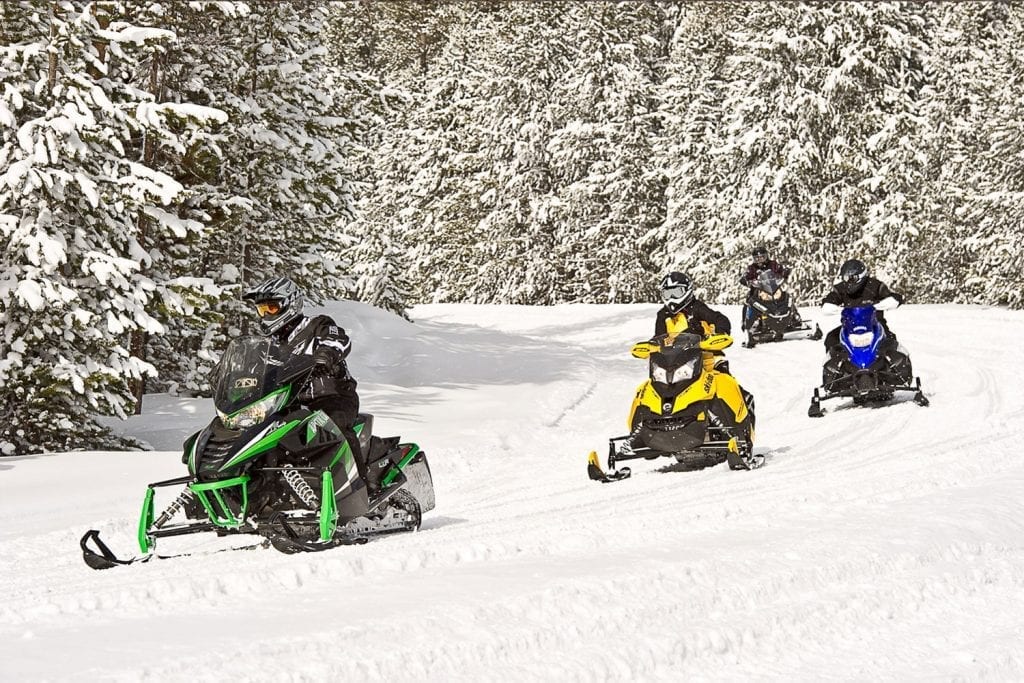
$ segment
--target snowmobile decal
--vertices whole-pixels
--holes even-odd
[[[301,420],[294,420],[278,427],[265,436],[261,433],[240,450],[241,451],[218,469],[223,472],[276,446],[278,442],[296,426],[300,424]],[[271,424],[264,432],[273,428],[276,424]]]
[[[321,430],[325,431],[333,436],[337,437],[341,435],[341,430],[330,418],[326,413],[321,410],[317,410],[307,419],[306,426],[306,443],[312,442],[317,432]],[[355,428],[357,435],[362,428],[362,424],[358,424]]]
[[[338,462],[343,460],[346,472],[351,476],[352,472],[356,469],[353,455],[349,444],[344,439],[342,445],[338,450],[329,466],[332,470]],[[364,428],[364,422],[354,425],[353,430],[359,438]]]
[[[408,465],[419,452],[419,447],[414,444],[403,444],[404,453],[400,461],[389,470],[383,478],[381,482],[384,487],[389,486],[399,475],[402,469]]]

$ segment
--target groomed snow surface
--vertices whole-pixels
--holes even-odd
[[[414,324],[359,304],[341,302],[326,308],[353,335],[352,371],[359,380],[363,409],[376,415],[376,432],[421,443],[433,470],[439,506],[425,516],[423,531],[314,555],[286,556],[271,549],[217,553],[94,572],[82,562],[77,539],[95,527],[120,555],[136,554],[135,528],[146,483],[182,475],[179,443],[213,415],[209,400],[148,396],[144,413],[120,428],[150,442],[156,452],[58,454],[0,460],[0,680],[510,681],[533,680],[1024,680],[1024,393],[1021,389],[1024,312],[956,306],[908,306],[887,315],[909,352],[932,406],[903,402],[875,410],[832,401],[819,421],[806,417],[811,390],[820,380],[822,345],[806,340],[728,350],[733,372],[757,397],[757,448],[768,460],[758,472],[732,472],[724,465],[693,471],[666,471],[667,461],[635,461],[633,478],[606,486],[586,479],[586,453],[595,448],[604,458],[608,437],[622,434],[634,389],[646,377],[646,364],[629,356],[631,343],[650,336],[655,305],[548,307],[433,305],[413,309]],[[234,540],[197,536],[160,540],[160,553],[227,547]],[[725,308],[736,324],[739,307]]]

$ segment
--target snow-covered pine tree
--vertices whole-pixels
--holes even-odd
[[[163,18],[181,37],[181,50],[167,56],[162,96],[169,101],[196,103],[224,110],[228,119],[212,138],[196,140],[185,156],[167,161],[184,174],[192,196],[187,211],[202,217],[207,227],[202,239],[189,249],[182,267],[217,286],[208,293],[214,299],[219,288],[230,296],[214,302],[201,325],[183,318],[169,320],[171,345],[152,348],[156,357],[169,367],[169,375],[192,391],[205,391],[207,372],[228,339],[252,327],[254,313],[239,299],[242,290],[270,276],[285,275],[300,283],[312,302],[344,297],[355,283],[338,266],[337,256],[351,240],[341,229],[352,214],[350,151],[354,123],[341,114],[328,82],[320,31],[327,9],[323,2],[197,2],[166,5]],[[198,313],[205,304],[201,299],[184,302]]]
[[[629,302],[650,300],[654,292],[654,266],[650,261],[648,234],[663,222],[665,177],[653,160],[653,147],[660,125],[654,91],[659,74],[658,65],[664,48],[658,36],[667,16],[654,3],[580,3],[568,9],[576,51],[572,63],[552,94],[560,106],[559,125],[548,146],[556,186],[552,191],[552,221],[558,226],[554,270],[559,276],[551,285],[553,301]]]
[[[417,90],[408,91],[406,108],[391,119],[402,124],[383,130],[375,167],[378,180],[363,217],[368,225],[392,222],[393,231],[408,248],[409,267],[408,280],[418,301],[488,301],[479,290],[479,270],[487,257],[487,237],[480,227],[493,200],[491,165],[481,145],[482,132],[479,114],[481,81],[488,77],[480,70],[491,61],[477,49],[486,44],[478,37],[492,21],[491,14],[460,7],[449,8],[465,15],[458,19],[450,18],[448,39]],[[412,75],[402,81],[412,83]]]
[[[229,337],[239,332],[226,324],[226,311],[237,311],[240,272],[237,262],[218,263],[221,252],[211,252],[211,244],[231,243],[222,234],[252,206],[232,177],[223,174],[225,148],[229,148],[232,125],[226,118],[221,125],[194,132],[183,141],[182,149],[160,149],[153,165],[175,178],[187,189],[188,199],[177,208],[180,216],[200,222],[210,229],[154,248],[161,254],[163,267],[180,282],[192,287],[176,287],[159,313],[168,333],[147,339],[147,356],[160,372],[158,380],[150,382],[147,388],[196,394],[208,391],[208,377]],[[161,102],[223,106],[226,74],[236,72],[244,60],[235,24],[249,20],[250,8],[247,2],[146,2],[127,6],[138,22],[160,26],[175,33],[179,39],[159,55],[158,63],[148,62],[134,80],[142,87],[153,88],[153,68],[157,68],[155,94]]]
[[[666,230],[665,249],[693,265],[692,270],[715,293],[740,294],[735,275],[754,244],[763,243],[794,264],[793,284],[805,300],[822,294],[844,258],[859,256],[898,288],[913,284],[901,280],[901,264],[920,238],[918,220],[926,159],[918,145],[928,135],[920,109],[929,92],[923,68],[928,36],[928,9],[915,3],[758,3],[737,6],[721,73],[719,120],[707,153],[684,173],[674,173],[672,193],[679,207],[694,205],[695,209],[670,212],[668,225],[683,226],[678,241]]]
[[[426,58],[425,50],[434,42],[437,31],[428,28],[447,12],[418,4],[399,3],[387,4],[358,0],[333,4],[323,32],[329,51],[334,97],[340,108],[339,114],[352,123],[349,133],[354,139],[351,158],[355,202],[353,219],[338,226],[353,237],[351,245],[339,255],[353,277],[355,298],[404,316],[411,297],[408,251],[393,202],[401,199],[394,194],[394,185],[404,189],[400,160],[407,157],[408,149],[403,134],[408,105],[416,98],[400,84],[421,76]]]
[[[241,284],[250,285],[272,275],[287,275],[304,287],[313,301],[342,296],[350,284],[326,254],[338,251],[345,238],[334,229],[338,217],[350,217],[352,200],[346,166],[350,139],[346,129],[350,122],[335,116],[336,106],[325,82],[324,54],[319,34],[326,10],[325,3],[292,1],[268,3],[237,3],[239,16],[247,8],[244,18],[220,17],[211,9],[206,20],[218,23],[220,58],[201,84],[213,104],[229,113],[228,133],[220,145],[218,180],[236,196],[245,198],[230,217],[214,229],[198,264],[204,274],[223,279],[226,267],[236,273]],[[232,306],[229,310],[251,319],[251,313]]]
[[[0,452],[13,453],[109,446],[120,442],[94,420],[97,415],[125,416],[134,403],[129,385],[154,369],[129,349],[132,332],[161,333],[163,328],[151,312],[164,285],[143,272],[153,262],[141,239],[140,224],[147,222],[149,234],[169,233],[183,235],[196,226],[165,210],[182,194],[182,185],[131,156],[131,140],[151,136],[167,141],[176,139],[166,113],[147,92],[128,85],[126,76],[151,46],[174,39],[169,32],[132,25],[105,14],[104,7],[90,3],[54,2],[3,4],[5,42],[0,48],[0,169],[0,240],[6,245],[0,256]],[[175,113],[179,124],[214,113],[199,109]]]
[[[703,3],[683,3],[670,17],[671,36],[665,73],[657,88],[657,99],[661,108],[662,131],[655,144],[653,164],[667,175],[668,183],[665,193],[665,221],[649,234],[653,247],[652,259],[661,274],[671,271],[687,272],[697,276],[697,292],[704,297],[720,297],[733,265],[722,259],[723,247],[715,243],[711,236],[729,233],[717,209],[718,192],[726,183],[726,169],[717,159],[721,138],[728,63],[732,50],[730,33],[742,27],[749,3]]]
[[[960,114],[974,125],[958,139],[966,145],[968,166],[960,164],[956,180],[947,184],[953,195],[963,197],[962,205],[953,207],[947,229],[952,235],[953,254],[962,253],[963,277],[956,280],[964,292],[945,292],[956,299],[1022,308],[1024,301],[1020,280],[1024,265],[1024,124],[1021,118],[1021,104],[1024,100],[1024,56],[1019,48],[1024,38],[1024,7],[1005,3],[980,4],[947,8],[961,38],[956,42],[960,55],[969,50],[967,57],[956,61],[962,68],[949,79],[962,96]],[[944,254],[939,263],[947,261]]]
[[[481,192],[488,211],[478,227],[484,234],[477,273],[471,291],[477,299],[520,304],[557,304],[556,283],[564,277],[556,261],[559,227],[552,216],[558,179],[553,174],[549,149],[553,133],[561,124],[561,107],[553,93],[566,74],[576,52],[570,3],[513,3],[504,4],[502,13],[491,13],[477,25],[487,29],[477,34],[477,54],[489,56],[483,77],[477,79],[477,106],[474,112],[479,141],[479,154],[489,162],[484,175],[467,181],[467,192]]]
[[[337,257],[349,265],[348,273],[354,282],[354,298],[405,317],[412,290],[409,274],[408,257],[398,219],[391,211],[387,200],[392,190],[394,160],[401,154],[388,146],[399,138],[386,134],[400,120],[409,94],[382,85],[381,81],[373,74],[338,69],[331,79],[335,99],[344,108],[337,113],[351,122],[350,134],[354,139],[351,158],[354,178],[353,190],[358,196],[354,205],[354,219],[339,221],[337,231],[351,236],[351,243]]]
[[[915,257],[903,263],[905,275],[915,282],[921,300],[939,302],[956,301],[981,303],[988,300],[986,281],[970,280],[976,257],[969,237],[980,220],[968,209],[977,194],[979,159],[988,152],[988,143],[980,134],[991,112],[997,109],[1002,90],[1000,84],[1007,75],[992,67],[997,44],[1005,38],[1003,27],[1011,6],[1001,2],[987,3],[953,3],[933,5],[935,29],[925,66],[934,85],[934,95],[924,105],[931,137],[919,142],[929,160],[928,185],[921,190],[927,201],[921,223],[926,237]]]
[[[447,43],[452,26],[463,21],[466,15],[465,3],[439,2],[381,2],[374,0],[345,0],[331,3],[330,14],[324,29],[325,43],[329,50],[331,64],[344,71],[369,74],[380,79],[390,87],[403,87],[417,90],[430,71],[437,70],[431,65]]]

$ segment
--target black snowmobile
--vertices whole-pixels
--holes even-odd
[[[782,288],[784,278],[769,269],[761,271],[756,279],[752,281],[742,280],[743,284],[749,285],[753,291],[749,293],[745,302],[746,309],[753,309],[753,316],[746,330],[747,338],[743,345],[749,349],[761,343],[782,341],[788,337],[784,335],[797,332],[808,332],[812,334],[796,336],[791,335],[788,339],[805,338],[817,340],[822,338],[822,332],[817,323],[812,327],[802,319],[788,292]],[[747,319],[744,311],[744,322]]]
[[[830,355],[823,367],[823,385],[814,391],[808,413],[811,418],[824,416],[821,401],[836,398],[852,398],[855,405],[884,403],[892,400],[896,392],[914,392],[913,401],[922,406],[927,406],[929,401],[922,391],[920,377],[914,377],[909,355],[899,346],[891,342],[877,317],[874,305],[843,308],[840,335],[841,351]]]
[[[183,459],[189,475],[150,484],[145,494],[137,533],[142,556],[119,560],[100,539],[98,530],[89,530],[79,542],[89,567],[100,569],[160,557],[153,552],[158,538],[206,532],[222,535],[245,534],[263,537],[259,545],[270,545],[284,553],[315,551],[364,542],[377,535],[418,530],[423,513],[434,508],[434,489],[426,456],[415,443],[399,443],[399,437],[379,438],[372,435],[373,416],[361,413],[354,428],[367,461],[368,483],[359,476],[352,451],[337,425],[322,411],[312,411],[301,406],[302,391],[316,370],[311,357],[290,355],[266,337],[241,337],[231,341],[214,374],[214,402],[218,417],[185,441]],[[154,504],[157,488],[184,486],[176,498],[158,515]]]

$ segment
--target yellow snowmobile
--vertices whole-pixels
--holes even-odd
[[[596,452],[589,453],[588,473],[591,479],[603,482],[622,480],[630,475],[630,468],[614,469],[618,461],[642,458],[651,460],[669,455],[681,463],[696,455],[727,460],[731,469],[753,469],[763,464],[765,458],[753,454],[754,428],[753,399],[732,376],[714,369],[716,356],[734,342],[730,335],[713,334],[705,338],[689,332],[663,335],[633,345],[632,356],[649,360],[649,378],[638,387],[628,418],[630,435],[610,438],[607,471],[601,468]]]

